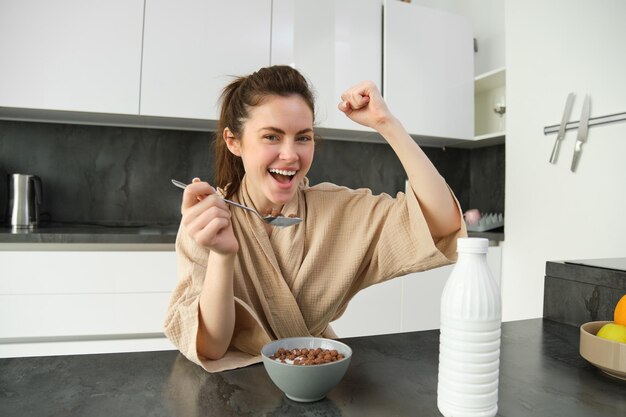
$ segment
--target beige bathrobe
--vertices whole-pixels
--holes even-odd
[[[261,361],[260,350],[265,343],[275,339],[299,336],[322,336],[330,323],[340,317],[355,294],[368,286],[413,272],[426,270],[454,262],[456,258],[456,238],[467,236],[463,221],[460,230],[434,243],[414,193],[398,193],[395,199],[385,193],[375,196],[367,189],[353,190],[327,183],[309,187],[306,179],[299,187],[294,199],[282,209],[285,215],[294,214],[304,219],[299,225],[285,228],[274,228],[269,237],[260,219],[245,210],[231,209],[234,232],[241,246],[235,262],[234,289],[236,312],[235,329],[229,350],[221,360],[209,360],[199,355],[196,348],[199,319],[199,297],[205,276],[209,251],[192,240],[181,224],[176,241],[179,281],[172,296],[165,322],[165,334],[186,357],[211,373],[246,366]],[[233,199],[252,207],[244,178],[241,189]]]

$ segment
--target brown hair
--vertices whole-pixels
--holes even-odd
[[[261,104],[266,97],[273,95],[283,96],[298,95],[302,97],[314,115],[314,96],[309,84],[302,74],[292,67],[280,65],[263,68],[247,76],[237,77],[223,89],[221,96],[221,110],[215,142],[216,178],[216,185],[225,190],[226,198],[232,197],[238,190],[245,172],[241,159],[229,151],[222,137],[225,128],[229,128],[237,140],[241,139],[245,122],[248,118],[250,109]]]

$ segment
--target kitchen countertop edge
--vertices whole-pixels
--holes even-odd
[[[605,286],[626,290],[626,271],[622,271],[614,269],[600,267],[589,265],[578,264],[573,261],[546,261],[545,277],[546,277],[578,282],[587,284]]]
[[[16,232],[7,227],[0,228],[0,250],[26,250],[30,247],[36,247],[40,250],[54,250],[55,246],[63,245],[86,246],[84,247],[110,245],[117,247],[125,247],[129,245],[142,245],[144,249],[161,250],[171,247],[172,251],[175,242],[178,229],[178,225],[153,226],[149,225],[145,226],[110,227],[90,225],[66,226],[46,226],[32,230]]]
[[[28,247],[35,247],[39,250],[55,250],[53,245],[111,245],[115,246],[136,245],[142,245],[148,248],[152,245],[157,245],[151,250],[169,250],[164,248],[173,248],[176,238],[178,225],[169,225],[167,226],[123,227],[79,226],[66,226],[44,227],[30,231],[15,233],[5,226],[0,229],[0,250],[29,250]],[[467,236],[485,238],[489,240],[491,246],[498,246],[504,239],[504,232],[469,232]],[[119,250],[112,247],[110,250]]]

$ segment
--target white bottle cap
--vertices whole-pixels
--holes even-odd
[[[485,238],[457,238],[457,252],[461,253],[488,253],[489,240]]]

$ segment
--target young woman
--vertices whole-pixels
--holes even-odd
[[[235,80],[224,89],[216,149],[216,188],[197,178],[185,189],[182,204],[182,219],[176,243],[178,258],[179,282],[172,297],[165,323],[165,333],[186,357],[211,372],[245,366],[260,361],[260,347],[273,339],[298,336],[334,336],[328,324],[342,315],[351,299],[359,290],[395,277],[452,263],[456,256],[456,238],[467,235],[458,204],[443,178],[389,110],[374,83],[363,82],[344,92],[338,107],[348,117],[381,133],[398,156],[407,174],[412,191],[393,198],[385,194],[375,196],[367,189],[353,190],[328,183],[309,186],[306,176],[313,161],[315,146],[313,96],[305,78],[296,70],[287,66],[272,66]],[[227,206],[222,196],[255,208],[262,213],[272,211],[303,218],[299,225],[275,229],[247,211]]]

